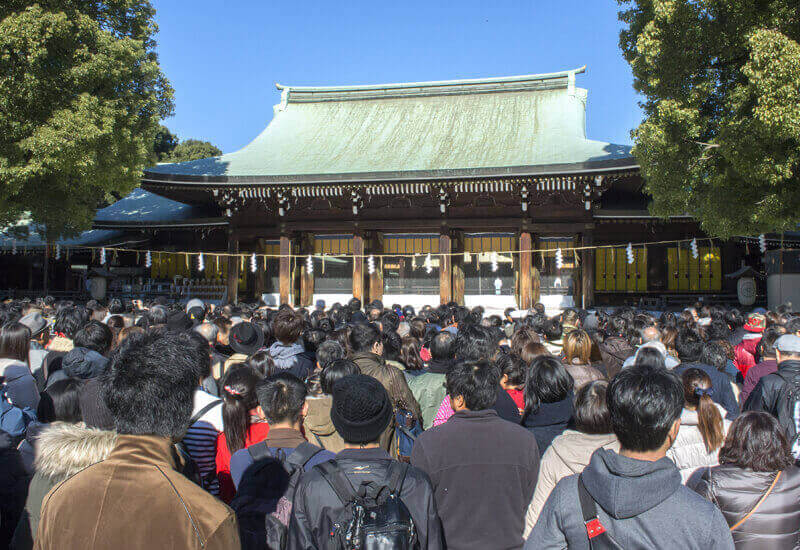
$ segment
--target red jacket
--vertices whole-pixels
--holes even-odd
[[[742,374],[743,378],[747,375],[747,371],[756,364],[757,346],[761,339],[761,334],[751,334],[745,334],[744,339],[734,349],[734,364]]]

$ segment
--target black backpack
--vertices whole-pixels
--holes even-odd
[[[254,462],[245,472],[238,487],[236,495],[229,506],[235,511],[238,522],[241,542],[243,550],[280,550],[286,547],[287,529],[291,513],[293,499],[299,479],[307,463],[323,449],[307,442],[302,443],[288,455],[280,448],[274,455],[270,451],[265,441],[246,448]]]
[[[785,431],[791,449],[796,458],[800,458],[800,455],[796,454],[800,445],[800,431],[798,427],[800,420],[797,416],[798,413],[797,406],[800,401],[800,376],[793,376],[778,370],[775,374],[781,378],[784,382],[777,401],[777,410],[774,414]]]
[[[400,498],[401,491],[409,466],[409,464],[391,461],[385,485],[362,484],[357,492],[347,476],[334,459],[315,466],[332,488],[344,507],[334,523],[334,529],[331,534],[340,550],[418,550],[420,546],[413,520],[409,511]]]

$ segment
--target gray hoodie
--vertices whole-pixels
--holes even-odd
[[[594,453],[589,464],[582,474],[588,493],[596,500],[601,523],[622,548],[734,549],[727,523],[718,509],[682,485],[680,473],[670,459],[663,458],[655,462],[636,460],[622,456],[613,451],[601,448]],[[572,475],[561,480],[550,495],[525,546],[525,550],[557,548],[590,549],[579,503],[577,486],[578,476]]]

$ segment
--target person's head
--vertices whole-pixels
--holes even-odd
[[[104,376],[102,390],[103,400],[110,411],[118,434],[159,436],[178,440],[185,434],[192,412],[194,391],[197,385],[195,345],[187,334],[161,331],[151,331],[129,337],[112,353],[107,371]]]
[[[566,334],[563,341],[563,346],[566,364],[580,364],[584,365],[589,364],[591,352],[591,340],[586,332],[579,329],[570,331]]]
[[[524,387],[528,367],[526,362],[514,354],[500,353],[495,363],[501,374],[501,386],[505,389],[519,389]]]
[[[114,336],[110,328],[100,321],[92,320],[87,323],[73,338],[75,347],[83,347],[94,351],[104,356],[110,350]]]
[[[258,405],[255,388],[262,376],[252,367],[244,365],[235,365],[230,368],[222,379],[220,395],[223,399],[222,414],[225,438],[230,454],[234,453],[240,449],[244,448],[246,435],[251,422],[251,413]]]
[[[778,363],[791,360],[794,361],[800,361],[800,337],[793,334],[786,334],[779,337],[774,344],[776,359]]]
[[[550,354],[546,347],[540,342],[528,341],[522,349],[520,355],[521,359],[528,365],[531,365],[536,358],[544,356],[549,356]]]
[[[393,409],[389,396],[383,385],[374,378],[360,374],[352,374],[341,379],[332,387],[332,403],[330,416],[336,430],[347,444],[364,446],[371,445],[376,445],[392,419]]]
[[[575,404],[574,416],[575,428],[582,433],[591,434],[607,434],[612,432],[611,420],[607,402],[607,392],[608,382],[600,380],[596,380],[584,385],[577,393]]]
[[[705,345],[701,356],[701,360],[703,364],[711,366],[715,368],[720,372],[724,372],[727,365],[728,359],[725,348],[717,342],[710,342]]]
[[[213,321],[218,330],[217,333],[217,342],[221,345],[229,345],[229,336],[230,330],[232,326],[232,322],[228,319],[224,317],[218,317]]]
[[[538,412],[541,404],[558,402],[568,398],[573,390],[574,386],[574,380],[560,361],[552,356],[541,356],[534,360],[527,371],[527,375],[525,383],[525,416],[533,415]]]
[[[370,323],[359,323],[352,327],[349,338],[352,351],[356,353],[369,352],[374,353],[381,356],[383,352],[383,345],[381,333],[375,325]]]
[[[459,360],[446,372],[446,387],[452,407],[456,411],[467,409],[471,411],[485,410],[493,406],[497,399],[497,395],[500,388],[500,373],[498,368],[490,362],[485,360]]]
[[[713,392],[711,378],[703,371],[692,367],[682,373],[681,378],[683,384],[685,405],[687,409],[697,411],[698,421],[698,427],[708,454],[716,451],[722,444],[724,436],[724,428],[722,416],[712,399]]]
[[[294,343],[298,341],[301,335],[303,328],[303,320],[301,316],[295,312],[287,308],[278,312],[273,321],[273,335],[279,342],[286,345]]]
[[[665,354],[661,352],[658,348],[648,346],[639,348],[635,356],[634,364],[638,366],[647,366],[657,368],[665,368]]]
[[[276,371],[275,363],[268,351],[257,351],[248,357],[243,363],[252,368],[263,376],[269,376]]]
[[[112,315],[107,320],[106,324],[112,331],[112,333],[116,335],[121,329],[125,327],[125,321],[122,315]]]
[[[447,361],[453,359],[454,355],[454,346],[455,338],[450,331],[443,331],[436,334],[431,341],[429,349],[431,354],[432,359],[439,361]]]
[[[322,342],[317,349],[316,360],[318,368],[323,369],[335,361],[345,357],[346,353],[343,347],[336,340],[327,340]]]
[[[193,363],[195,366],[195,372],[198,383],[211,376],[211,359],[207,342],[203,337],[196,333],[192,332],[188,332],[188,338],[192,345]]]
[[[681,381],[674,373],[663,368],[635,365],[621,371],[611,380],[607,392],[607,398],[613,432],[619,440],[623,450],[638,452],[652,452],[665,453],[677,436],[684,403],[684,394]]]
[[[729,428],[725,441],[719,452],[719,464],[728,464],[759,472],[772,472],[781,471],[791,467],[795,460],[783,429],[776,418],[767,412],[744,412],[734,420]]]
[[[217,340],[217,336],[219,331],[218,327],[214,323],[208,322],[203,322],[195,327],[193,330],[199,334],[212,346]]]
[[[661,342],[661,334],[658,328],[654,326],[650,325],[645,327],[640,330],[640,339],[642,344],[650,342]]]
[[[497,349],[496,341],[492,336],[489,329],[476,324],[469,324],[465,325],[460,325],[454,344],[455,348],[455,357],[460,360],[467,361],[482,361],[491,360]]]
[[[304,383],[291,373],[281,372],[267,377],[258,382],[255,389],[258,403],[268,423],[273,427],[283,425],[299,429],[302,424],[302,420],[308,409],[306,402],[307,391]]]
[[[147,314],[149,318],[151,327],[154,326],[166,325],[167,323],[169,313],[168,309],[164,306],[160,305],[155,305],[148,310]]]
[[[763,330],[762,337],[758,344],[759,353],[762,359],[767,358],[775,358],[775,343],[779,337],[786,334],[786,330],[783,326],[777,325],[772,325]]]
[[[532,327],[521,327],[512,334],[510,349],[511,348],[512,353],[522,357],[522,351],[529,342],[534,342],[538,343],[542,340]]]
[[[134,334],[142,334],[146,331],[142,327],[136,326],[130,326],[122,329],[118,332],[114,339],[114,348],[118,347],[121,343]]]
[[[55,332],[64,335],[67,339],[72,339],[79,330],[88,322],[89,318],[88,309],[78,306],[72,306],[70,307],[65,307],[57,311],[53,328]]]
[[[21,323],[16,322],[5,325],[0,330],[0,358],[11,359],[27,364],[29,363],[30,332],[29,328]]]
[[[77,423],[82,421],[79,396],[84,381],[76,378],[68,378],[52,382],[42,394],[37,409],[37,420],[43,423],[60,422]]]
[[[420,356],[421,347],[418,339],[409,336],[402,339],[400,357],[401,361],[407,370],[414,371],[421,370],[424,368],[424,364]]]
[[[685,329],[680,331],[676,339],[676,350],[682,363],[690,363],[699,361],[702,354],[704,343],[697,333],[689,329]]]
[[[350,360],[342,358],[330,362],[323,370],[320,375],[320,385],[322,393],[330,395],[336,382],[347,376],[361,374],[361,372],[357,364]]]

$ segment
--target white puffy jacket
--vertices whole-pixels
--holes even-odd
[[[676,439],[672,447],[667,451],[667,455],[676,465],[680,471],[684,485],[694,473],[700,469],[718,465],[718,449],[708,453],[698,426],[698,413],[684,408],[681,415],[681,425]],[[728,431],[731,422],[725,420],[726,410],[715,403],[716,408],[718,409],[723,420],[724,436]]]

